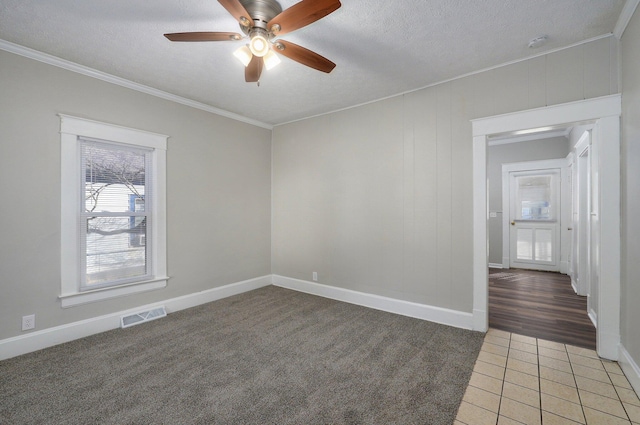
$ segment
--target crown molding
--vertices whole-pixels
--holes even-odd
[[[281,123],[274,124],[274,127],[288,124],[335,113],[357,108],[389,99],[410,94],[419,91],[444,84],[504,67],[561,51],[602,39],[608,38],[612,37],[613,33],[606,33],[565,46],[543,51],[539,53],[522,58],[481,69],[429,84],[425,86],[399,93],[394,94],[362,103],[326,112]],[[632,2],[634,1],[639,2],[640,0],[628,0]]]
[[[618,40],[620,40],[625,30],[637,7],[639,3],[640,5],[640,0],[627,0],[619,17],[615,26],[613,33]]]
[[[42,52],[0,39],[0,49],[12,53],[38,61],[87,76],[110,83],[177,103],[248,124],[267,129],[272,131],[273,125],[255,120],[199,102],[166,92],[119,77],[82,65],[48,54]]]

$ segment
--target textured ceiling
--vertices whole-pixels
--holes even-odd
[[[308,48],[332,60],[338,65],[330,75],[319,72],[282,57],[280,66],[263,73],[260,86],[244,82],[244,67],[231,55],[241,42],[173,43],[162,37],[167,32],[205,31],[239,31],[238,24],[216,0],[157,0],[149,1],[113,0],[0,0],[0,39],[42,52],[119,77],[268,124],[279,124],[360,104],[416,89],[478,70],[520,59],[613,32],[625,0],[414,0],[396,1],[342,0],[342,8],[319,21],[281,38]],[[542,34],[549,35],[548,43],[537,49],[527,48],[528,40]],[[297,0],[280,0],[283,10],[295,4]]]

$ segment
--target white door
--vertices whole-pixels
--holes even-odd
[[[532,171],[509,172],[510,208],[509,214],[510,220],[510,267],[552,271],[560,271],[560,251],[559,247],[560,235],[560,184],[561,170],[557,168]]]

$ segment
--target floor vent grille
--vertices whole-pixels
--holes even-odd
[[[121,316],[121,327],[125,328],[160,318],[165,317],[167,314],[164,306],[160,306],[149,310],[130,314]]]

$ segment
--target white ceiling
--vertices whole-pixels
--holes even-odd
[[[119,77],[258,121],[274,125],[345,108],[413,90],[469,73],[567,46],[613,32],[625,0],[414,0],[396,1],[342,0],[342,7],[325,18],[282,38],[313,50],[336,63],[337,67],[329,74],[316,71],[283,57],[280,66],[263,73],[260,86],[244,82],[244,67],[231,55],[241,42],[173,43],[164,38],[163,33],[195,31],[239,31],[238,24],[216,0],[154,0],[142,1],[120,0],[0,0],[0,39],[42,52]],[[528,40],[543,34],[548,35],[548,43],[536,49],[527,48]],[[283,9],[292,6],[297,0],[280,0]]]

